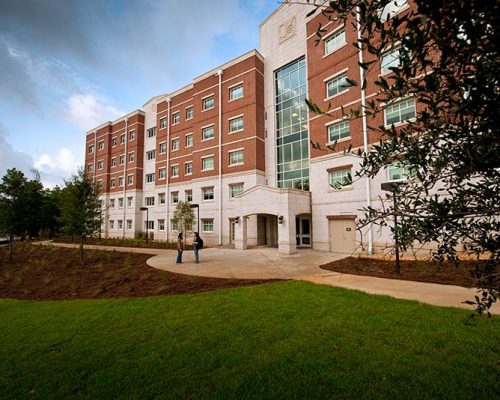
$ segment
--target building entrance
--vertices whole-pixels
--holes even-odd
[[[311,247],[312,240],[311,239],[311,216],[296,216],[296,245],[300,247]]]

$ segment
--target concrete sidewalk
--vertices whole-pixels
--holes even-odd
[[[347,256],[346,255],[315,251],[310,249],[302,249],[293,255],[280,255],[275,248],[258,247],[250,250],[238,250],[223,248],[207,248],[200,251],[200,264],[194,264],[194,253],[188,250],[184,252],[182,264],[175,264],[177,250],[133,248],[92,245],[85,245],[85,249],[93,249],[154,255],[146,261],[151,267],[176,273],[206,277],[241,279],[293,279],[363,291],[370,294],[385,295],[401,299],[413,300],[438,306],[463,308],[472,310],[471,306],[462,303],[466,300],[473,300],[477,290],[458,286],[437,284],[346,274],[323,270],[318,266]],[[43,244],[72,248],[78,247],[78,245],[61,243],[41,242]],[[496,303],[489,311],[493,314],[500,315],[500,303]]]

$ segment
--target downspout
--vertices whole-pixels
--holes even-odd
[[[365,89],[362,84],[365,74],[364,69],[360,66],[363,62],[363,57],[361,39],[360,14],[360,9],[358,5],[356,8],[356,19],[357,39],[359,68],[361,84],[361,95],[362,117],[363,145],[365,154],[368,154],[368,138],[367,127],[366,104],[366,98]],[[369,209],[371,206],[371,197],[370,178],[365,176],[366,205]],[[373,240],[372,225],[371,222],[368,226],[368,255],[373,255]]]
[[[165,240],[168,241],[169,239],[169,230],[170,226],[169,211],[170,195],[169,191],[170,171],[170,150],[171,146],[170,139],[170,130],[171,122],[170,124],[171,114],[171,98],[167,96],[166,102],[167,100],[167,140],[166,144],[167,150],[166,155],[167,159],[166,164],[166,172],[165,195],[166,216],[165,221],[165,233],[166,237]]]
[[[222,245],[222,215],[223,217],[222,208],[222,199],[223,195],[222,180],[222,82],[223,70],[219,69],[217,72],[218,80],[219,78],[218,89],[219,108],[218,113],[218,134],[219,138],[218,155],[218,166],[219,196],[219,240],[218,242],[219,246]]]
[[[126,210],[127,204],[126,199],[127,171],[126,167],[127,169],[128,153],[127,155],[128,147],[128,118],[125,118],[125,151],[123,175],[123,185],[124,183],[123,190],[123,216],[122,235],[124,239],[125,237],[126,221]]]

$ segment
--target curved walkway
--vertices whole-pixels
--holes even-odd
[[[177,250],[171,250],[118,247],[91,245],[86,245],[85,248],[113,251],[149,254],[154,255],[147,260],[147,264],[155,268],[176,273],[206,277],[242,279],[293,279],[363,291],[372,294],[385,295],[401,299],[413,300],[439,306],[464,308],[472,310],[471,306],[462,303],[466,300],[473,300],[476,293],[475,289],[469,289],[457,286],[399,280],[347,274],[323,270],[318,266],[344,257],[347,255],[315,251],[310,249],[302,249],[294,255],[280,255],[276,248],[256,248],[248,250],[239,250],[220,248],[207,248],[200,251],[200,264],[194,264],[194,256],[192,251],[185,251],[182,264],[175,264]],[[40,244],[49,244],[62,247],[78,247],[78,245],[46,242]],[[500,303],[496,303],[490,310],[491,313],[500,315]]]

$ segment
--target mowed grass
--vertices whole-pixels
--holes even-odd
[[[108,398],[135,399],[165,398],[170,399],[332,399],[359,398],[402,399],[459,399],[500,398],[500,318],[478,318],[470,324],[467,311],[437,307],[302,282],[279,282],[196,294],[165,297],[123,299],[46,301],[40,302],[9,300],[0,300],[0,397],[7,399],[104,399]]]

